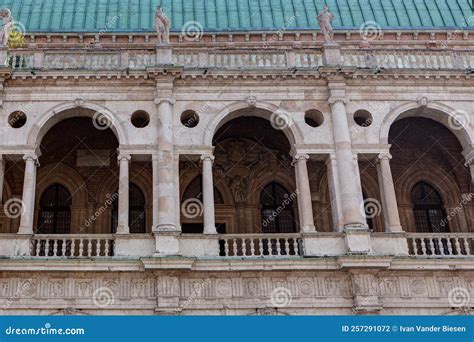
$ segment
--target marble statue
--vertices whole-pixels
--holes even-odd
[[[317,17],[319,25],[324,37],[325,43],[334,43],[334,39],[333,37],[334,35],[332,26],[331,21],[336,17],[331,13],[329,11],[328,5],[324,5],[323,10]]]
[[[158,36],[158,43],[161,44],[169,44],[170,26],[170,21],[166,15],[161,7],[158,7],[155,18],[156,25],[156,29]]]
[[[9,36],[13,28],[13,18],[10,10],[5,8],[5,9],[0,10],[0,18],[2,19],[3,23],[0,36],[0,46],[7,46],[8,42]]]

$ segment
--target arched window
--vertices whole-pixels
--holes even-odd
[[[277,183],[273,182],[267,185],[262,191],[260,198],[262,222],[262,229],[264,233],[291,233],[296,232],[296,228],[293,207],[293,203],[296,198],[296,194],[291,194],[282,186]]]
[[[448,223],[446,220],[446,216],[441,197],[437,190],[430,185],[424,182],[420,182],[414,186],[411,193],[415,222],[416,230],[421,233],[426,232],[438,233],[448,231]]]
[[[40,199],[40,210],[38,218],[38,226],[35,233],[42,234],[70,234],[71,212],[70,208],[71,204],[71,197],[69,191],[63,186],[59,184],[54,184],[45,190]]]
[[[146,222],[145,201],[145,197],[143,193],[139,187],[132,183],[130,183],[129,188],[129,225],[130,233],[134,233],[137,234],[142,233],[146,233]],[[115,197],[112,206],[112,221],[111,225],[112,229],[112,233],[116,233],[118,224],[118,197]]]

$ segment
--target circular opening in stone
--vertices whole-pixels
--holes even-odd
[[[135,112],[134,112],[131,117],[131,121],[134,126],[138,128],[142,128],[147,127],[150,121],[150,117],[148,113],[144,111],[140,110],[139,110]]]
[[[324,117],[322,113],[320,111],[313,109],[312,109],[305,112],[305,123],[312,127],[318,127],[322,125],[324,121]]]
[[[373,121],[373,117],[372,117],[371,113],[365,110],[359,110],[354,113],[354,117],[353,117],[356,124],[362,127],[367,127],[371,125]]]
[[[181,114],[181,122],[185,127],[192,128],[197,126],[199,122],[199,117],[197,113],[195,111],[191,110],[187,110]]]
[[[19,128],[23,127],[26,123],[27,119],[27,117],[25,113],[20,111],[16,111],[14,112],[13,112],[9,115],[8,120],[9,125],[14,128]]]

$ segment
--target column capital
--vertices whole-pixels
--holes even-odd
[[[309,158],[309,154],[305,153],[296,153],[293,157],[293,164],[299,161],[307,161]]]
[[[212,164],[213,163],[215,159],[215,156],[210,154],[204,154],[200,156],[200,159],[201,161],[210,160]]]
[[[390,160],[392,159],[392,155],[388,152],[383,152],[378,155],[378,159],[381,160],[385,159],[386,160]]]
[[[349,103],[349,99],[345,96],[331,95],[328,99],[329,104],[333,104],[338,102],[342,102],[343,104],[347,104]]]
[[[131,159],[131,155],[129,154],[119,154],[117,158],[117,159],[120,163],[122,160],[130,161]]]
[[[168,104],[173,105],[177,102],[176,101],[174,98],[170,97],[166,98],[155,98],[154,102],[155,102],[156,105],[160,105],[160,104],[165,102],[166,103],[170,103]]]
[[[38,156],[34,153],[28,153],[23,156],[23,159],[25,162],[29,160],[33,160],[34,161],[36,166],[39,166]]]

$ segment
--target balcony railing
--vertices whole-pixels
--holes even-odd
[[[35,235],[31,241],[31,256],[47,258],[53,257],[72,258],[92,258],[109,257],[114,256],[114,241],[112,235]]]
[[[280,69],[307,68],[316,69],[323,65],[322,49],[289,49],[283,50],[249,49],[194,50],[174,48],[172,52],[172,63],[185,69],[206,68],[227,70],[252,69]],[[157,60],[157,54],[154,49],[142,50],[63,50],[59,51],[51,50],[18,49],[9,51],[6,63],[15,70],[36,69],[65,69],[110,70],[141,70],[161,64]],[[396,49],[371,49],[367,50],[353,49],[341,49],[341,65],[348,67],[363,68],[408,69],[474,69],[474,51],[464,50],[453,51],[449,50]]]
[[[437,258],[450,257],[467,257],[473,255],[473,234],[461,234],[451,233],[447,234],[427,233],[423,234],[419,234],[409,234],[408,240],[409,254],[413,256],[419,256]]]
[[[297,257],[303,255],[303,242],[301,238],[298,234],[251,234],[227,235],[222,235],[219,241],[220,252],[220,256],[245,258],[246,257]]]

